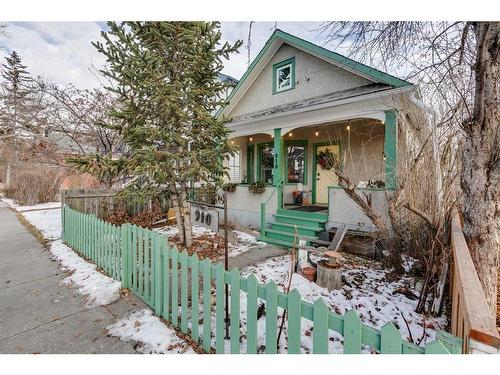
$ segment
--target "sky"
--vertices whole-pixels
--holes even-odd
[[[101,85],[94,71],[103,66],[105,60],[90,43],[99,40],[101,31],[106,30],[106,24],[102,22],[12,22],[7,24],[7,35],[0,37],[0,53],[1,59],[13,50],[16,50],[32,75],[36,76],[40,75],[59,84],[64,85],[71,83],[80,88],[93,88]],[[249,22],[222,22],[221,27],[223,38],[231,43],[239,39],[243,40],[244,44],[240,49],[238,54],[233,54],[229,61],[225,62],[223,73],[230,75],[237,79],[241,78],[247,67],[247,46]],[[320,22],[277,22],[276,26],[280,29],[315,43],[323,45],[323,41],[319,35]],[[256,56],[274,30],[275,22],[257,22],[252,25],[251,44],[251,61]]]

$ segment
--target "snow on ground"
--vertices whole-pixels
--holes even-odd
[[[123,341],[133,341],[141,344],[136,346],[136,350],[142,353],[180,354],[185,353],[194,354],[192,347],[185,341],[176,336],[175,331],[167,327],[158,317],[154,316],[151,310],[146,309],[133,311],[123,318],[111,325],[107,327],[108,334],[112,336],[118,337]]]
[[[437,329],[445,329],[447,324],[447,317],[427,317],[414,311],[418,301],[409,298],[398,292],[404,289],[411,291],[414,295],[418,296],[418,291],[414,289],[415,281],[412,277],[404,276],[391,282],[387,276],[390,270],[382,268],[379,263],[370,261],[355,257],[351,257],[355,263],[345,262],[343,276],[344,285],[341,290],[329,292],[315,283],[309,281],[299,274],[293,273],[291,289],[296,288],[300,293],[303,299],[312,303],[321,296],[331,310],[339,314],[343,314],[352,308],[356,310],[364,324],[375,327],[379,329],[388,322],[393,322],[399,329],[404,339],[409,340],[410,333],[416,343],[423,337],[420,346],[434,340]],[[290,255],[270,259],[256,266],[248,267],[241,272],[244,277],[252,273],[262,282],[275,281],[281,291],[288,283],[288,274],[290,267]],[[302,347],[305,352],[312,351],[311,323],[302,318],[302,329],[304,333],[302,340]],[[341,351],[342,336],[335,334],[330,334],[330,343],[332,352]],[[409,327],[409,331],[406,325],[405,318]],[[359,264],[354,261],[359,260]]]
[[[77,288],[80,294],[84,296],[85,305],[88,309],[101,305],[107,305],[120,298],[121,283],[97,271],[95,264],[88,262],[67,246],[63,242],[60,238],[61,230],[61,212],[53,207],[60,207],[60,202],[54,202],[32,206],[23,206],[15,205],[13,200],[1,199],[16,210],[23,212],[23,216],[42,233],[46,239],[51,240],[50,247],[51,254],[60,264],[62,269],[71,272],[69,276],[62,280],[61,284]],[[135,347],[138,351],[148,353],[190,353],[194,352],[187,342],[176,336],[175,331],[169,328],[147,308],[129,314],[112,325],[108,327],[110,335],[117,336],[123,341],[135,341],[140,344]],[[27,210],[37,210],[27,212]]]
[[[193,231],[193,236],[194,238],[199,237],[203,235],[207,235],[211,236],[215,235],[215,232],[210,229],[200,225],[196,224],[195,223],[192,227]],[[173,225],[169,226],[167,226],[160,228],[154,229],[156,230],[162,234],[166,235],[168,237],[172,237],[178,234],[179,232],[177,226]]]
[[[42,234],[46,239],[51,240],[55,240],[60,238],[61,234],[61,211],[56,209],[49,209],[51,210],[46,210],[23,212],[23,216],[34,226],[39,229]]]
[[[77,288],[84,297],[86,308],[92,308],[101,305],[107,305],[119,299],[121,286],[120,282],[101,273],[96,270],[96,265],[86,261],[75,253],[72,249],[66,245],[59,239],[52,242],[50,247],[50,251],[56,260],[61,264],[61,268],[66,271],[70,271],[71,275],[61,281],[62,284]]]

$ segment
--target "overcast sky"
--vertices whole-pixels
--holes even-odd
[[[89,69],[93,66],[100,67],[104,64],[104,59],[90,43],[99,39],[101,31],[106,29],[106,24],[101,22],[74,22],[70,23],[56,22],[15,22],[8,24],[6,36],[1,37],[0,41],[2,60],[4,56],[12,50],[16,50],[29,70],[34,75],[42,75],[60,84],[72,83],[81,88],[91,88],[99,85],[98,80]],[[222,22],[223,39],[233,42],[241,38],[244,42],[239,54],[235,54],[226,62],[223,72],[239,79],[247,68],[247,43],[249,22]],[[318,31],[320,23],[288,22],[277,22],[278,28],[318,44],[323,44]],[[251,60],[256,56],[274,30],[275,22],[257,22],[252,27],[251,50]]]

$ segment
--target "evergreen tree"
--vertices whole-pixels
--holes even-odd
[[[113,83],[109,89],[119,97],[119,104],[113,111],[113,115],[121,121],[117,127],[129,152],[126,158],[111,161],[109,156],[97,163],[95,158],[88,158],[83,162],[79,161],[79,169],[97,171],[97,164],[118,174],[133,177],[133,182],[123,192],[134,198],[140,191],[141,196],[156,196],[168,190],[174,207],[181,240],[188,248],[192,243],[192,231],[189,212],[186,200],[189,187],[198,182],[216,181],[220,183],[225,172],[220,159],[232,152],[228,142],[228,128],[212,115],[225,101],[221,99],[226,86],[217,79],[223,67],[222,59],[227,58],[240,47],[241,41],[233,45],[221,42],[220,24],[216,22],[128,22],[120,23],[108,22],[109,31],[101,33],[105,43],[93,43],[97,50],[106,56],[108,67],[101,72]]]

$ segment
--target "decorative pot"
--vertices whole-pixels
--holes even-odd
[[[307,279],[310,281],[314,282],[316,277],[316,269],[312,267],[305,267],[303,268],[302,269],[302,275]]]

